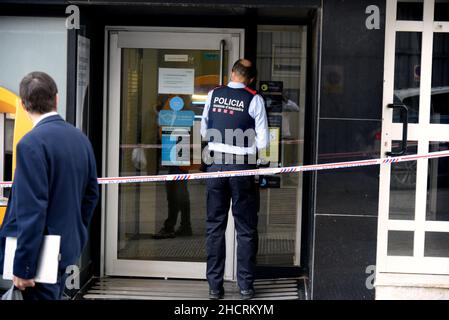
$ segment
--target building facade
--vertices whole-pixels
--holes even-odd
[[[208,90],[228,81],[232,62],[244,56],[257,64],[258,76],[254,87],[265,97],[271,135],[270,166],[283,167],[374,159],[398,155],[418,155],[414,161],[332,170],[314,171],[259,177],[260,190],[258,278],[306,278],[305,297],[313,299],[344,299],[449,298],[449,208],[448,159],[420,157],[430,152],[449,150],[449,0],[429,0],[415,1],[379,0],[345,1],[341,0],[213,1],[76,0],[12,1],[0,0],[0,86],[17,94],[20,78],[32,70],[46,71],[57,80],[60,98],[59,113],[86,133],[94,145],[99,175],[103,177],[158,175],[198,172],[199,122]],[[136,277],[205,279],[205,184],[203,179],[170,183],[164,182],[113,184],[102,187],[102,198],[91,225],[89,243],[79,263],[82,284],[94,277]],[[14,120],[6,114],[0,120],[4,133],[3,181],[11,178],[11,129]],[[191,224],[192,235],[163,239],[155,238],[170,213],[176,217],[173,225]],[[235,232],[230,215],[227,233],[227,251],[226,280],[235,281]],[[168,136],[180,128],[179,140],[192,147],[186,157],[173,159],[169,154],[173,145]],[[170,118],[174,98],[181,98],[183,117]]]

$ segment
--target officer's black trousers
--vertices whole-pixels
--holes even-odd
[[[234,218],[237,235],[237,278],[239,287],[243,290],[253,287],[255,267],[258,244],[257,228],[259,204],[259,192],[258,187],[255,183],[253,175],[248,177],[239,177],[207,179],[207,259],[207,277],[210,289],[219,290],[223,287],[223,280],[226,254],[225,233],[229,209],[232,199],[232,213]],[[208,172],[237,170],[243,170],[254,169],[253,165],[217,165],[215,164],[208,167]]]

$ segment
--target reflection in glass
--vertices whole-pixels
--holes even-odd
[[[449,158],[445,157],[443,158],[433,159],[429,159],[428,173],[426,219],[430,221],[449,221]],[[449,150],[449,142],[430,142],[429,152],[445,151]]]
[[[440,257],[449,258],[449,233],[439,232],[425,232],[425,246],[424,257]]]
[[[423,0],[419,0],[421,1],[398,1],[397,8],[397,20],[407,20],[422,21],[423,19],[423,8],[424,10]]]
[[[433,52],[432,79],[431,108],[430,122],[433,123],[449,124],[449,34],[443,33],[434,33]]]
[[[390,185],[389,218],[396,220],[414,220],[415,212],[416,177],[416,171],[417,161],[408,161],[406,162],[392,163],[391,166]],[[417,154],[417,141],[409,141],[406,155],[410,155]],[[392,141],[392,149],[397,150],[400,143],[399,141]]]
[[[414,236],[414,231],[388,231],[388,239],[387,256],[413,256]]]
[[[178,94],[184,103],[183,111],[192,111],[197,115],[201,115],[208,91],[219,84],[220,59],[218,50],[132,49],[122,49],[122,75],[120,143],[120,175],[156,175],[199,172],[200,165],[193,164],[190,160],[190,165],[162,162],[162,141],[164,130],[159,126],[158,117],[161,110],[170,110],[170,100],[176,95],[172,94],[160,94],[159,77],[160,68],[194,69],[193,94]],[[205,262],[206,258],[205,244],[206,192],[205,181],[195,180],[187,182],[166,182],[119,185],[118,259]],[[199,134],[199,122],[197,118],[186,132],[190,132],[190,146],[193,141],[193,134]],[[225,59],[225,70],[227,70],[227,59]]]
[[[422,38],[422,34],[418,32],[397,32],[396,37],[395,77],[394,86],[394,95],[393,99],[394,103],[403,103],[409,108],[408,119],[408,123],[418,123],[419,119],[420,73]],[[402,121],[400,110],[395,110],[393,114],[393,121],[396,123]]]

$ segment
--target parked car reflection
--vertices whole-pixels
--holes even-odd
[[[449,86],[443,87],[434,87],[431,91],[431,106],[430,123],[449,124]],[[391,176],[391,189],[415,189],[416,185],[416,175],[417,161],[411,161],[395,164]],[[409,88],[405,89],[395,90],[394,103],[402,103],[408,107],[408,123],[419,123],[419,112],[420,92],[420,88]],[[408,149],[407,154],[417,154],[417,141],[408,141],[407,145]],[[393,122],[398,123],[402,121],[400,112],[394,112],[393,117]],[[449,168],[440,167],[437,175],[447,175]],[[399,145],[399,141],[392,141],[392,149],[397,149]],[[437,142],[431,143],[429,152],[440,151],[432,148],[432,144],[437,144],[442,145]]]
[[[435,87],[431,89],[431,106],[430,123],[434,123],[449,124],[449,86],[442,87]],[[395,90],[394,95],[394,103],[402,103],[408,107],[408,123],[418,123],[419,121],[420,88],[408,88],[404,89]],[[395,111],[393,115],[393,122],[397,123],[401,122],[400,113]]]

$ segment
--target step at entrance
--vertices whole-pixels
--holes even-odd
[[[81,299],[90,300],[208,300],[208,284],[206,280],[154,279],[120,278],[102,278],[93,280],[88,290],[81,294]],[[254,283],[256,294],[254,300],[300,300],[305,299],[305,279],[301,278],[299,279],[286,279],[258,280]],[[225,300],[236,300],[240,299],[238,287],[235,282],[225,282]]]

